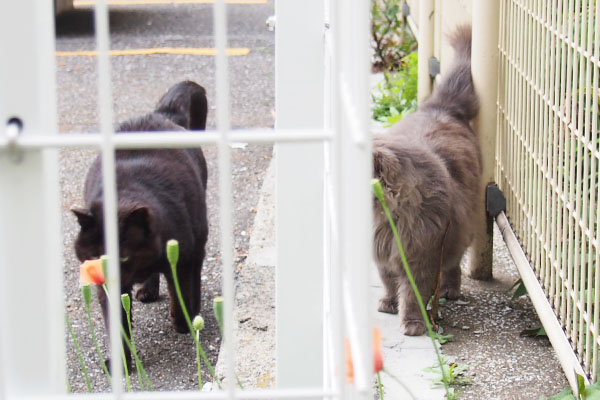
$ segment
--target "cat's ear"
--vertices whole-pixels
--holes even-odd
[[[84,229],[88,229],[92,227],[96,224],[96,219],[92,214],[90,210],[81,208],[72,208],[71,210],[76,217],[81,228]]]
[[[151,218],[149,209],[144,206],[135,206],[127,211],[127,215],[125,216],[126,226],[130,228],[135,227],[141,229],[143,232],[148,233],[150,232],[150,222]]]

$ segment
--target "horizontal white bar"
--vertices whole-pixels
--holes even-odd
[[[553,310],[532,269],[519,241],[514,233],[504,212],[501,212],[496,218],[496,222],[503,236],[503,238],[514,261],[541,322],[556,353],[560,363],[572,389],[577,391],[577,380],[575,374],[576,373],[584,377],[586,384],[589,383],[587,377],[578,361],[562,328],[559,323]]]
[[[296,389],[277,389],[255,390],[243,390],[235,391],[234,398],[242,400],[246,399],[250,400],[259,399],[311,399],[338,398],[339,394],[333,391],[320,388],[298,388]],[[192,400],[196,399],[207,400],[222,400],[228,397],[228,392],[222,391],[207,392],[191,391],[159,391],[155,392],[129,392],[120,394],[119,398],[123,400]],[[19,395],[18,400],[112,400],[116,399],[115,394],[107,393],[76,393],[60,395],[45,395],[24,397]],[[9,396],[6,400],[17,400],[16,397],[12,398]]]
[[[160,132],[120,133],[109,138],[117,149],[152,148],[179,148],[192,147],[207,144],[217,144],[220,139],[218,131],[186,132],[177,131],[173,132]],[[93,133],[74,133],[70,134],[47,135],[43,134],[22,135],[12,141],[6,137],[0,137],[0,150],[8,147],[12,143],[14,149],[29,150],[45,148],[76,147],[100,147],[103,140],[101,134]],[[230,142],[266,143],[275,142],[305,142],[328,141],[332,139],[332,134],[329,130],[311,129],[306,130],[296,129],[283,130],[259,129],[246,129],[230,132]]]

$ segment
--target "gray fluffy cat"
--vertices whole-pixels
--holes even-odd
[[[386,200],[397,226],[416,283],[425,302],[433,293],[441,265],[443,274],[439,296],[455,300],[460,294],[461,272],[459,264],[462,256],[474,238],[474,226],[482,212],[481,155],[477,137],[470,124],[479,107],[471,75],[471,26],[459,26],[451,36],[451,42],[455,52],[455,61],[447,76],[415,113],[407,116],[383,134],[374,135],[373,142],[374,175],[382,182],[386,195]],[[406,275],[390,228],[380,205],[376,200],[374,214],[374,254],[386,293],[380,301],[379,312],[398,313],[399,300],[403,307],[402,319],[406,335],[420,335],[426,332],[426,327]]]

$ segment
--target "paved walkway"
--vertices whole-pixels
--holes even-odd
[[[440,324],[446,333],[454,334],[453,340],[442,347],[445,359],[469,366],[466,376],[471,384],[456,388],[462,395],[458,399],[539,399],[541,395],[549,396],[562,390],[568,385],[547,338],[529,338],[518,335],[523,329],[539,324],[534,310],[526,296],[514,301],[506,290],[519,278],[515,268],[497,232],[494,257],[494,281],[481,282],[463,278],[462,299],[441,305],[442,320]],[[236,368],[245,387],[262,388],[272,387],[275,383],[275,223],[275,171],[273,159],[265,177],[250,242],[248,258],[238,271],[235,313],[238,358]],[[382,330],[385,367],[401,381],[402,385],[386,374],[382,374],[386,399],[403,399],[440,400],[445,398],[444,389],[432,386],[432,382],[436,375],[423,370],[435,364],[437,359],[430,339],[426,336],[416,337],[403,336],[397,316],[375,312],[375,322]],[[374,311],[383,289],[373,266],[372,304]],[[222,352],[217,366],[218,374],[224,375],[224,356]]]

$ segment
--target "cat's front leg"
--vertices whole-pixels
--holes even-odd
[[[141,285],[135,292],[135,297],[139,302],[147,303],[155,301],[159,299],[159,294],[160,276],[158,272],[151,274],[149,278],[144,281]]]
[[[168,289],[170,298],[170,314],[173,326],[178,333],[185,333],[190,332],[179,301],[172,276],[170,274],[166,276]],[[187,267],[184,263],[180,263],[180,268],[178,268],[178,281],[180,286],[181,294],[184,300],[189,317],[193,318],[197,312],[196,306],[190,303],[191,293],[193,290],[193,279]]]
[[[381,280],[384,286],[385,294],[380,298],[378,311],[393,314],[398,314],[398,296],[399,280],[400,278],[398,273],[394,272],[384,266],[378,266],[378,268]]]

